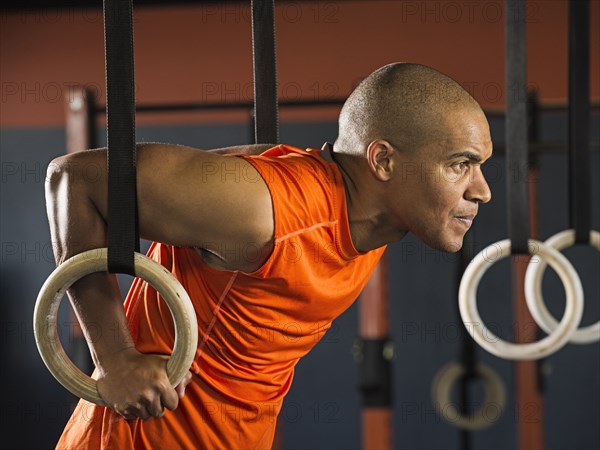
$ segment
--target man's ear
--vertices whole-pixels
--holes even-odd
[[[379,181],[387,181],[391,179],[394,167],[394,158],[396,150],[387,140],[375,140],[370,143],[367,148],[367,160],[370,170]]]

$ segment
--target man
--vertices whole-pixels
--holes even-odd
[[[176,389],[169,385],[164,365],[173,343],[173,327],[168,310],[154,289],[136,279],[125,302],[125,315],[114,276],[104,273],[88,275],[69,289],[69,296],[89,340],[101,396],[111,408],[80,402],[57,447],[62,448],[270,448],[274,434],[276,417],[292,380],[294,366],[321,338],[333,320],[354,302],[389,242],[399,241],[410,231],[436,250],[457,251],[481,204],[491,199],[480,165],[491,156],[492,148],[488,124],[479,105],[453,80],[423,65],[400,63],[385,66],[368,76],[348,98],[339,117],[339,136],[330,152],[333,162],[326,162],[315,149],[306,151],[287,146],[245,146],[210,152],[160,144],[140,144],[138,151],[138,194],[140,234],[153,242],[148,254],[173,272],[188,291],[197,312],[200,336],[197,355],[188,375]],[[48,214],[58,263],[84,250],[106,246],[107,179],[104,149],[57,158],[51,168],[47,185]],[[92,180],[83,176],[89,164],[97,167],[101,176]]]

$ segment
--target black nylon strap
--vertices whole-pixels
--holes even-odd
[[[508,218],[508,230],[513,254],[528,254],[529,222],[528,193],[528,153],[526,75],[526,47],[525,0],[506,0],[505,26],[506,78],[506,167]]]
[[[362,405],[366,407],[389,407],[392,403],[392,380],[391,363],[389,359],[385,357],[385,347],[391,345],[390,339],[361,339],[360,342],[361,357],[360,362],[359,385],[362,395]]]
[[[589,2],[585,0],[571,0],[569,4],[569,195],[570,227],[575,229],[577,243],[588,244],[591,225],[591,160],[590,143],[589,58]]]
[[[105,56],[107,89],[106,94],[107,116],[108,202],[108,268],[111,273],[125,273],[134,275],[134,252],[139,250],[139,239],[137,217],[135,149],[135,108],[134,85],[133,34],[133,8],[132,1],[104,0]]]
[[[279,143],[279,137],[276,63],[275,40],[274,0],[252,0],[253,65],[254,69],[254,99],[255,143],[259,144],[266,143]]]

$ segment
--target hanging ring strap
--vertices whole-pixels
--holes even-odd
[[[569,165],[570,227],[575,230],[575,242],[579,244],[589,244],[591,225],[591,172],[592,171],[590,141],[589,60],[589,2],[585,0],[570,0],[569,5]]]
[[[462,318],[469,332],[479,345],[494,355],[505,358],[518,360],[542,358],[560,349],[572,336],[579,324],[583,310],[583,292],[580,279],[570,262],[557,250],[538,241],[528,240],[529,220],[527,197],[528,167],[527,148],[526,65],[525,14],[525,2],[521,0],[506,0],[506,69],[507,91],[506,105],[507,182],[509,226],[509,239],[492,244],[480,252],[465,270],[459,291],[459,305]],[[503,341],[488,330],[482,322],[477,309],[477,288],[484,273],[494,262],[506,257],[510,254],[538,254],[550,264],[558,274],[566,290],[567,303],[562,321],[552,334],[538,342],[520,345]],[[490,253],[495,255],[491,260]]]
[[[104,0],[104,25],[105,41],[107,133],[108,185],[108,270],[112,273],[120,273],[135,274],[134,261],[134,253],[139,251],[139,238],[137,212],[136,185],[135,101],[134,92],[133,18],[133,8],[132,1]]]
[[[569,210],[571,229],[560,232],[546,240],[545,244],[560,250],[575,244],[588,244],[600,251],[600,232],[591,229],[591,155],[590,142],[589,67],[589,2],[585,0],[569,2],[569,191],[570,195]],[[542,278],[546,265],[544,261],[534,258],[528,265],[525,281],[526,297],[529,309],[534,319],[543,330],[549,333],[556,329],[557,323],[545,306],[542,293]],[[579,328],[573,336],[570,342],[582,344],[600,341],[600,320],[594,324]]]
[[[34,330],[37,347],[44,362],[55,378],[66,388],[77,396],[100,405],[106,406],[98,392],[96,382],[79,370],[64,351],[57,332],[57,318],[59,305],[67,289],[75,282],[87,274],[106,271],[124,273],[140,277],[155,287],[167,304],[173,316],[175,328],[174,349],[167,363],[167,373],[171,384],[175,386],[180,383],[194,360],[197,346],[198,330],[195,311],[188,295],[177,279],[163,266],[139,253],[139,242],[137,220],[135,162],[135,107],[133,93],[133,54],[132,1],[122,2],[118,0],[104,0],[105,24],[107,93],[109,194],[109,214],[108,223],[109,247],[86,251],[72,257],[56,268],[44,284],[37,298],[34,313]],[[110,101],[110,116],[108,111]]]
[[[278,107],[276,65],[274,0],[252,0],[252,34],[254,81],[254,98],[255,142],[258,144],[279,143]]]
[[[506,165],[507,176],[506,180],[508,219],[508,230],[513,254],[528,254],[529,227],[528,186],[528,149],[526,71],[526,41],[525,2],[521,0],[506,0],[506,33],[505,37],[506,53]]]

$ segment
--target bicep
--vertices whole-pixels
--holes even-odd
[[[148,239],[184,246],[195,246],[205,248],[233,244],[237,245],[270,237],[269,223],[272,219],[271,197],[265,183],[251,164],[240,158],[225,157],[188,148],[181,148],[176,151],[164,151],[161,145],[151,145],[141,153],[138,171],[138,180],[140,227],[141,234]]]

